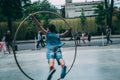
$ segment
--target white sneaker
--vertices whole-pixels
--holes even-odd
[[[47,80],[51,80],[53,74],[55,73],[56,69],[51,69],[53,70],[50,70]]]

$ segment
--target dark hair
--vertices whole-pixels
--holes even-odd
[[[47,27],[50,31],[50,32],[55,33],[57,33],[55,25],[51,24],[48,24]]]

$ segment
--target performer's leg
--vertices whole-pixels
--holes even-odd
[[[66,74],[67,66],[66,68],[65,61],[62,59],[59,60],[59,61],[62,67],[61,76],[60,74],[61,78],[64,78]]]
[[[10,43],[8,42],[5,44],[7,45],[7,49],[9,53],[10,54],[11,54],[10,49]]]
[[[37,41],[36,49],[37,48],[39,48],[39,45],[40,41]]]
[[[55,73],[56,69],[54,69],[54,59],[49,59],[49,68],[50,70],[47,80],[51,80],[53,74]]]

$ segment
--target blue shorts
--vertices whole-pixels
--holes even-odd
[[[58,47],[51,49],[47,49],[47,54],[46,55],[48,60],[51,59],[57,59],[58,60],[62,58],[62,56],[61,51],[59,47]]]

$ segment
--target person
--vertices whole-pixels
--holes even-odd
[[[2,49],[2,53],[5,54],[6,52],[6,46],[4,41],[1,41],[0,44],[0,48]]]
[[[11,53],[10,50],[10,46],[12,49],[12,38],[10,30],[8,30],[5,36],[5,41],[9,54]]]
[[[70,40],[69,38],[70,41],[73,40],[73,36],[71,31],[69,34],[70,36]]]
[[[41,38],[41,46],[44,47],[45,47],[45,37],[44,37],[42,32],[40,32]]]
[[[46,35],[46,46],[47,50],[46,55],[48,60],[49,66],[50,71],[48,76],[47,79],[47,80],[51,80],[52,79],[52,75],[55,73],[56,69],[54,67],[54,60],[56,59],[57,60],[59,65],[61,65],[62,68],[60,78],[64,78],[66,74],[67,66],[66,67],[65,62],[63,58],[61,53],[62,53],[61,49],[60,48],[65,44],[61,42],[60,37],[62,37],[69,33],[71,31],[71,27],[66,31],[65,32],[61,34],[57,34],[56,31],[55,25],[51,24],[48,24],[47,26],[47,30],[43,28],[41,23],[34,17],[34,14],[30,14],[30,16],[36,24],[41,31]]]
[[[84,44],[85,44],[85,32],[82,32],[82,34],[81,38]]]
[[[107,44],[109,44],[110,41],[112,44],[112,40],[110,38],[111,34],[111,30],[109,26],[107,24],[106,33]]]
[[[80,33],[79,31],[76,35],[76,40],[77,40],[76,44],[79,45],[80,45],[80,36],[81,38]]]
[[[88,44],[90,47],[91,39],[91,34],[89,32],[87,36],[88,36]]]
[[[6,33],[4,33],[2,40],[2,46],[1,44],[2,50],[2,51],[5,55],[6,52],[6,49],[5,38]]]
[[[36,47],[39,48],[39,44],[41,44],[41,47],[45,47],[45,44],[43,40],[42,32],[40,31],[38,31],[37,39],[38,39]]]

